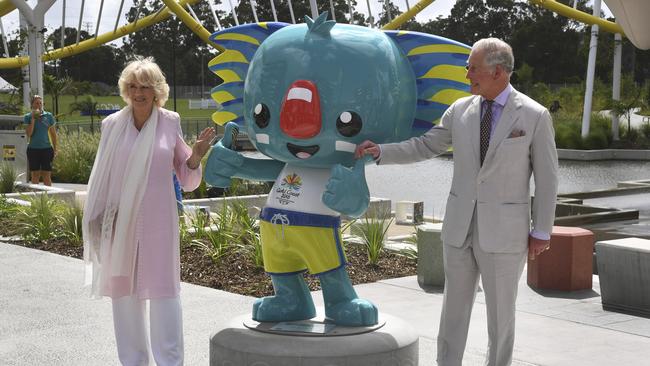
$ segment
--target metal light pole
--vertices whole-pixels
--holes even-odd
[[[590,126],[590,121],[592,106],[593,89],[594,83],[595,66],[597,51],[598,34],[599,28],[597,24],[593,24],[591,30],[591,38],[589,48],[588,66],[587,70],[586,83],[585,98],[583,112],[581,136],[584,138],[588,137]],[[594,0],[593,15],[600,18],[601,0]]]

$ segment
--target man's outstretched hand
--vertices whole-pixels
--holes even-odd
[[[379,145],[369,140],[367,140],[356,146],[355,155],[355,159],[359,159],[367,155],[371,155],[374,160],[378,159],[380,154],[380,150]]]

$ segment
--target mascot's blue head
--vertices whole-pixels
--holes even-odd
[[[225,109],[214,114],[215,122],[222,123],[231,120],[245,124],[250,139],[261,153],[283,162],[310,167],[328,167],[336,163],[351,166],[356,145],[366,139],[381,143],[399,141],[412,136],[416,123],[419,91],[412,62],[395,39],[399,34],[328,21],[326,12],[313,21],[306,16],[306,24],[288,25],[281,23],[251,24],[216,33],[211,38],[226,47],[227,51],[213,60],[209,67],[224,80],[224,84],[213,89],[213,96]],[[454,44],[464,52],[457,58],[458,68],[463,67],[469,50],[466,46]],[[245,79],[240,99],[231,91]],[[228,107],[235,102],[244,106],[239,109]],[[455,89],[467,89],[461,80]],[[225,71],[230,71],[240,77],[239,81]],[[427,129],[432,126],[433,119],[425,122]]]
[[[259,151],[277,160],[312,167],[327,167],[336,163],[351,164],[356,144],[366,139],[384,142],[392,138],[407,138],[415,112],[416,88],[413,73],[409,64],[395,44],[383,33],[362,27],[339,24],[321,17],[312,23],[286,27],[274,33],[261,44],[252,61],[246,78],[244,96],[244,115],[250,137],[254,139]]]

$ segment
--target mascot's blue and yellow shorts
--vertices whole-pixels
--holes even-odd
[[[260,229],[265,272],[272,274],[288,274],[308,271],[312,274],[318,274],[337,269],[345,265],[345,255],[341,245],[340,224],[340,217],[334,216],[311,214],[265,207],[260,214]]]

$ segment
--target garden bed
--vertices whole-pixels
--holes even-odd
[[[214,263],[200,248],[193,246],[186,246],[181,249],[181,280],[185,282],[239,294],[257,297],[272,295],[273,291],[270,279],[262,269],[255,267],[249,258],[238,252],[234,252],[222,258],[218,263]],[[374,282],[385,279],[416,275],[416,260],[388,251],[382,254],[377,265],[368,264],[365,248],[357,244],[351,244],[346,247],[348,263],[347,269],[353,285]],[[28,243],[24,241],[13,241],[14,244],[81,259],[83,255],[83,247],[76,245],[72,245],[64,239],[54,239],[44,242]],[[320,290],[319,283],[315,276],[304,275],[311,290]]]
[[[236,200],[210,215],[186,213],[188,220],[182,219],[180,227],[181,251],[181,281],[249,296],[264,296],[273,294],[272,283],[261,267],[262,261],[258,221],[249,212],[248,205]],[[27,196],[28,204],[24,206],[14,205],[0,195],[0,237],[15,236],[11,243],[82,259],[81,232],[82,209],[48,195]],[[364,237],[374,237],[368,247],[354,243],[344,237],[342,242],[346,249],[349,275],[353,284],[373,282],[384,279],[416,275],[416,262],[411,253],[382,250],[385,232],[384,223],[374,224],[375,220],[361,220],[359,227]],[[311,290],[318,290],[320,286],[316,277],[305,275]],[[373,265],[367,258],[372,253]]]

